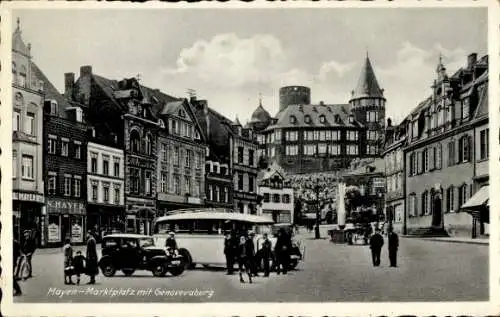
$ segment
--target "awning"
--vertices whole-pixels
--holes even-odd
[[[487,185],[482,187],[481,187],[478,192],[475,193],[466,203],[461,206],[461,209],[473,211],[482,210],[489,207],[489,186]]]

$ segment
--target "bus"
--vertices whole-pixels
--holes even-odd
[[[206,267],[211,266],[225,266],[226,261],[224,253],[224,245],[225,233],[233,230],[240,232],[251,230],[256,234],[256,251],[260,248],[260,240],[264,232],[267,232],[274,248],[276,239],[273,237],[274,221],[269,217],[221,211],[206,208],[206,209],[183,210],[170,215],[160,217],[155,220],[154,227],[154,233],[155,245],[164,246],[170,232],[174,232],[178,247],[179,254],[185,258],[186,267],[191,269],[199,264]]]

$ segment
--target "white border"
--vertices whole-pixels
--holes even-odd
[[[396,315],[408,314],[415,315],[490,315],[499,313],[498,299],[500,294],[499,279],[499,248],[500,234],[498,227],[500,217],[496,213],[500,205],[500,196],[492,193],[499,193],[500,181],[500,162],[499,127],[497,123],[500,115],[499,82],[499,3],[494,0],[469,1],[465,0],[429,1],[379,1],[369,2],[332,1],[318,2],[271,2],[257,1],[253,3],[234,1],[223,3],[213,1],[201,3],[171,3],[151,2],[136,4],[132,3],[62,2],[32,2],[18,1],[1,4],[1,41],[0,50],[1,62],[4,70],[1,74],[1,105],[0,146],[2,150],[0,165],[2,170],[1,195],[1,214],[2,230],[1,234],[2,268],[3,274],[1,284],[3,292],[1,311],[7,316],[22,315],[39,316],[43,315],[96,316],[156,315],[203,316],[299,316],[335,316]],[[12,207],[11,195],[12,189],[12,182],[9,171],[12,169],[11,110],[10,104],[12,100],[11,77],[10,67],[11,63],[11,9],[101,9],[105,8],[164,9],[192,9],[215,8],[221,9],[242,8],[285,8],[360,8],[369,8],[430,7],[439,8],[462,7],[487,7],[489,11],[488,20],[489,65],[490,79],[489,83],[490,145],[490,203],[491,207],[490,264],[490,302],[451,302],[433,303],[429,302],[375,303],[290,303],[254,304],[248,303],[154,304],[32,304],[12,303],[12,275],[7,273],[12,272],[12,217],[10,211]]]

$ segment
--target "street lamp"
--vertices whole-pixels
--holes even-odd
[[[315,188],[317,205],[316,216],[315,237],[315,239],[320,239],[320,231],[319,227],[320,223],[320,207],[319,192],[321,188],[318,184]]]

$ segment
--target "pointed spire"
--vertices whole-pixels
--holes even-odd
[[[442,53],[440,53],[437,67],[436,71],[438,75],[438,80],[440,81],[446,78],[447,76],[446,72],[446,68],[444,65],[443,61],[443,57]]]
[[[384,98],[383,91],[380,87],[377,80],[367,52],[367,54],[364,65],[363,65],[359,79],[356,87],[352,94],[351,100],[354,99],[366,97],[371,97]]]
[[[18,16],[17,21],[17,25],[16,32],[21,32],[20,25],[20,19]]]
[[[31,56],[30,52],[31,48],[31,45],[26,45],[22,39],[22,34],[20,24],[20,20],[21,19],[17,18],[17,26],[13,34],[12,41],[12,50],[22,54],[29,57]]]
[[[259,107],[262,107],[262,93],[259,92]]]

